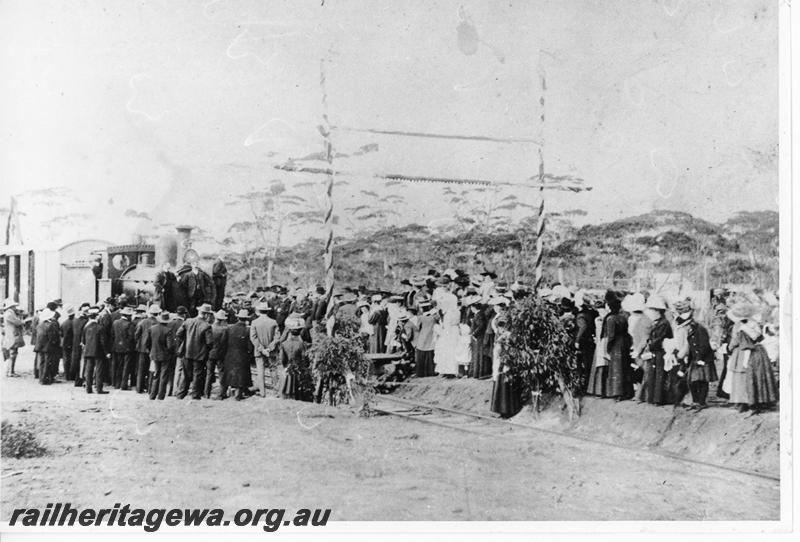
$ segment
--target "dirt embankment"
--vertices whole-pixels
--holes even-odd
[[[646,449],[654,449],[684,457],[776,476],[780,475],[779,452],[779,415],[777,411],[748,416],[722,404],[716,404],[699,412],[679,407],[638,404],[634,401],[615,402],[611,400],[585,396],[581,401],[581,416],[570,423],[561,407],[560,400],[554,400],[537,414],[526,406],[513,420],[531,425],[600,441]],[[493,382],[470,379],[449,380],[433,377],[413,380],[395,392],[398,397],[488,415]]]

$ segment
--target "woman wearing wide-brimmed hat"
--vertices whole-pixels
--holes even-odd
[[[740,412],[752,408],[754,413],[771,406],[778,401],[778,390],[767,353],[760,343],[762,339],[760,319],[755,306],[748,304],[737,304],[726,314],[736,325],[730,345],[731,356],[729,360],[730,402],[738,405]]]
[[[301,379],[307,363],[305,355],[308,345],[301,337],[301,332],[304,326],[304,322],[298,318],[291,318],[286,320],[286,327],[289,331],[287,338],[281,343],[280,352],[280,363],[283,368],[282,380],[279,389],[282,398],[287,399],[303,400],[304,392],[301,388]]]
[[[672,328],[665,316],[667,308],[666,303],[662,297],[657,295],[651,295],[646,304],[648,316],[652,324],[646,347],[640,358],[645,362],[643,369],[643,380],[639,399],[652,404],[661,405],[668,402],[667,375],[665,369],[665,357],[664,340],[673,338]]]

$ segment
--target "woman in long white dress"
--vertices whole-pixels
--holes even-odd
[[[457,298],[446,286],[450,286],[450,281],[444,276],[440,283],[442,287],[437,288],[434,292],[433,297],[441,314],[441,321],[438,325],[438,332],[434,348],[437,372],[441,375],[454,376],[458,374],[460,333],[459,329],[460,315]]]

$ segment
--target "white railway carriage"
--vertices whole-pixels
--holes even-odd
[[[85,301],[97,302],[97,273],[102,272],[98,265],[106,260],[105,254],[110,242],[97,239],[88,239],[73,242],[58,248],[31,247],[22,245],[8,245],[0,246],[0,292],[4,298],[12,298],[20,303],[20,308],[30,314],[46,305],[50,301],[60,298],[64,304],[76,306]]]

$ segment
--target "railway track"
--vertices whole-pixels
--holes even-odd
[[[586,442],[605,447],[617,448],[629,452],[653,455],[685,463],[703,466],[776,482],[780,481],[779,477],[766,473],[738,468],[701,460],[683,457],[660,450],[644,448],[609,442],[553,430],[472,412],[434,405],[379,394],[375,399],[372,409],[382,414],[431,425],[451,430],[465,432],[485,437],[519,437],[532,432],[569,440]]]

